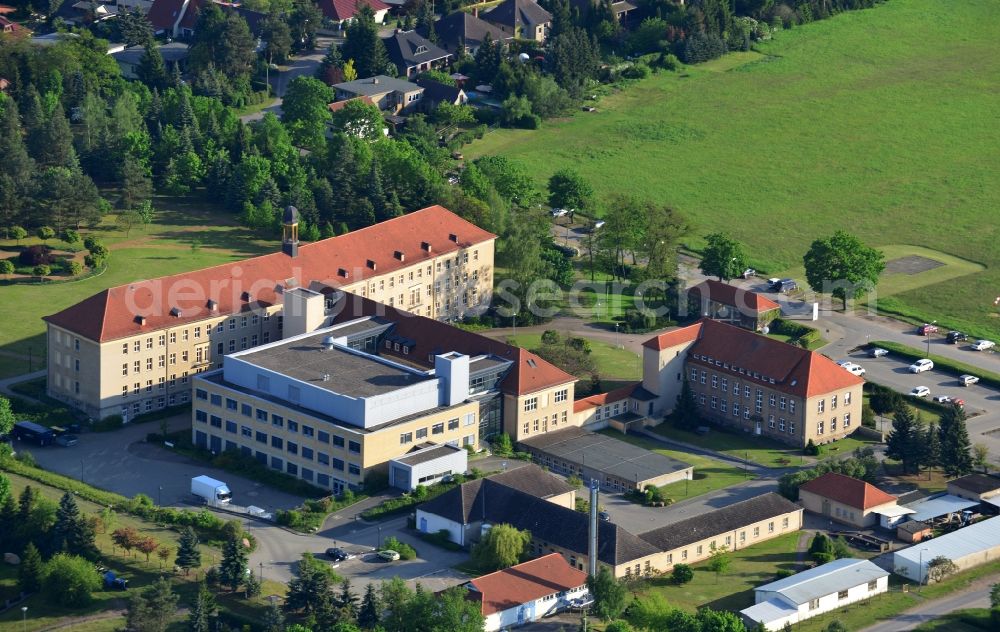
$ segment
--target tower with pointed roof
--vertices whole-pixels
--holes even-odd
[[[282,220],[282,252],[287,255],[294,258],[298,256],[298,248],[299,244],[298,233],[298,228],[299,218],[297,208],[290,205],[285,208]]]

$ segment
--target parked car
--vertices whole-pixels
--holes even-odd
[[[743,271],[742,276],[744,279],[748,279],[756,276],[756,270],[752,268],[748,268]]]
[[[400,560],[400,554],[393,550],[384,550],[378,552],[378,556],[382,559],[391,562]]]
[[[552,217],[556,218],[561,217],[568,215],[570,211],[564,208],[553,208],[551,212]]]
[[[942,404],[951,402],[952,400],[951,396],[947,395],[939,395],[933,397],[932,400],[937,403],[941,403]]]
[[[951,398],[950,402],[953,406],[957,408],[964,409],[965,403],[963,399],[957,398]]]
[[[770,289],[774,292],[785,293],[797,290],[798,289],[797,282],[789,278],[784,279],[780,279],[770,285]]]
[[[934,362],[928,359],[920,359],[914,363],[909,366],[909,371],[912,373],[919,373],[931,370],[934,368]]]
[[[972,348],[978,351],[984,351],[989,350],[995,348],[996,344],[995,342],[987,340],[979,340],[971,346]]]
[[[930,393],[930,389],[925,386],[917,386],[910,391],[909,395],[916,397],[927,397]]]
[[[605,511],[599,511],[598,516],[599,520],[606,522],[610,522],[611,520],[611,516],[609,512]]]
[[[950,344],[956,344],[959,342],[965,341],[969,338],[965,333],[958,331],[950,331],[947,335],[947,342]]]
[[[591,596],[587,595],[586,597],[581,597],[573,599],[568,602],[568,607],[571,609],[583,609],[588,608],[593,604],[595,600]]]
[[[841,367],[854,375],[859,376],[864,376],[866,372],[864,368],[858,364],[848,361],[843,361],[838,363]]]
[[[356,556],[339,547],[334,547],[332,548],[328,548],[325,553],[330,558],[338,562],[352,559]]]
[[[874,358],[878,358],[886,356],[889,354],[889,351],[883,348],[874,348],[870,350],[869,355]]]
[[[56,437],[55,442],[58,445],[65,447],[71,447],[77,445],[78,439],[75,435],[67,433],[66,434],[62,434]]]
[[[936,325],[932,324],[926,324],[926,323],[918,327],[917,331],[918,335],[926,336],[933,333],[938,333],[939,329]]]
[[[603,220],[597,220],[593,225],[593,230],[597,230],[600,229],[604,226],[606,222]]]
[[[961,385],[965,386],[969,386],[978,383],[980,378],[979,377],[967,374],[963,374],[958,378]]]

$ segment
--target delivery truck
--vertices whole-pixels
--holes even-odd
[[[200,498],[207,504],[211,505],[228,504],[232,496],[228,487],[224,482],[216,480],[204,475],[192,478],[191,483],[191,493]]]

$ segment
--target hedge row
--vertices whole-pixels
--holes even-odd
[[[162,524],[178,526],[190,526],[196,529],[204,541],[222,541],[225,537],[226,522],[205,509],[199,511],[181,510],[156,506],[150,497],[140,493],[131,499],[121,495],[96,488],[71,478],[36,467],[10,456],[0,457],[0,469],[64,491],[68,491],[85,500],[146,520]]]
[[[485,474],[474,467],[468,475],[457,474],[453,476],[451,481],[437,483],[429,487],[419,486],[412,492],[385,501],[377,506],[364,511],[360,516],[364,519],[370,521],[378,520],[406,512],[417,505],[440,495],[454,488],[467,481],[483,477]]]
[[[967,374],[978,376],[981,384],[1000,388],[1000,374],[944,357],[932,354],[929,357],[935,364],[935,369],[957,376]],[[897,355],[914,360],[921,359],[928,357],[924,352],[916,348],[889,341],[872,341],[867,348],[883,348]]]

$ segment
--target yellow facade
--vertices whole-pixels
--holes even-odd
[[[527,438],[578,424],[573,412],[574,382],[567,383],[519,396],[505,395],[504,416],[504,429],[515,443]]]

